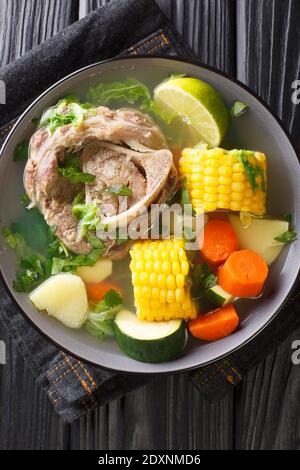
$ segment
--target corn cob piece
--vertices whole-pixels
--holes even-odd
[[[263,215],[266,210],[266,158],[265,154],[258,152],[231,150],[233,151],[228,151],[220,148],[210,149],[204,149],[188,148],[183,150],[179,163],[179,173],[187,178],[187,185],[192,205],[197,213],[212,211],[219,209],[225,209],[235,211],[244,211],[259,215]]]
[[[132,281],[134,288],[134,295],[138,318],[142,320],[153,321],[162,321],[180,318],[185,319],[195,318],[197,315],[196,307],[190,295],[190,289],[187,282],[187,277],[189,273],[189,263],[185,252],[183,240],[172,239],[170,240],[147,240],[136,242],[130,252],[131,257],[130,268],[132,272]]]

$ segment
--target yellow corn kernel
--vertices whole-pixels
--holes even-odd
[[[176,287],[176,279],[174,275],[173,274],[169,274],[167,277],[166,282],[167,289],[173,289],[173,291]]]
[[[167,288],[166,287],[166,276],[164,274],[160,273],[159,272],[157,279],[157,286],[161,289]]]
[[[173,303],[175,299],[175,297],[174,290],[168,290],[167,293],[167,302],[169,303]]]
[[[182,288],[176,288],[175,293],[175,300],[176,302],[181,303],[185,300],[185,296],[184,289]]]
[[[163,273],[167,275],[170,274],[171,274],[172,270],[172,266],[170,262],[168,261],[164,261],[161,266],[161,269]]]
[[[155,260],[153,266],[154,272],[159,273],[161,272],[161,263],[162,265],[161,261],[157,260]]]
[[[177,288],[183,288],[185,283],[185,278],[184,274],[180,273],[176,275],[176,284]]]

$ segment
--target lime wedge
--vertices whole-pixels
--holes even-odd
[[[220,144],[226,133],[229,121],[228,112],[223,100],[217,91],[212,86],[207,83],[195,78],[176,78],[165,81],[154,89],[154,100],[159,109],[163,112],[173,114],[181,118],[185,125],[191,128],[193,134],[197,136],[198,140],[207,143],[210,148],[216,147]]]

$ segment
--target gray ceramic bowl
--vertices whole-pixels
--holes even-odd
[[[14,127],[1,150],[0,173],[0,216],[1,226],[7,226],[17,217],[20,206],[20,198],[24,192],[22,178],[24,164],[12,162],[12,156],[17,143],[30,136],[35,131],[31,120],[40,114],[47,107],[56,103],[59,98],[71,92],[81,92],[82,88],[103,80],[123,79],[129,76],[142,79],[146,76],[154,85],[172,73],[183,73],[205,80],[218,89],[229,107],[236,99],[247,103],[250,109],[246,114],[233,122],[226,143],[227,147],[255,149],[265,152],[268,157],[268,208],[270,214],[279,216],[285,213],[293,213],[296,229],[300,234],[300,214],[298,201],[300,201],[300,168],[296,153],[287,134],[280,123],[266,106],[253,93],[240,83],[221,73],[208,67],[169,58],[139,58],[134,58],[114,60],[93,65],[72,74],[51,87],[36,100],[25,112]],[[76,331],[66,328],[56,321],[36,311],[25,294],[18,294],[11,288],[16,269],[14,254],[0,240],[0,265],[3,278],[11,295],[16,301],[24,315],[29,319],[36,328],[62,349],[81,359],[97,365],[120,371],[147,374],[173,372],[191,369],[209,363],[239,348],[259,333],[274,317],[285,301],[297,277],[300,262],[299,251],[300,240],[284,248],[280,256],[271,267],[270,274],[263,297],[256,301],[240,301],[238,307],[241,319],[240,327],[233,335],[217,342],[211,343],[196,341],[189,344],[183,356],[174,361],[160,364],[146,364],[134,361],[123,354],[114,340],[108,340],[100,343],[84,331]]]

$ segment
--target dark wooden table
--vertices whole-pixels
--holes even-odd
[[[208,403],[190,384],[185,374],[156,379],[150,384],[113,402],[71,425],[65,425],[58,419],[47,398],[34,379],[0,324],[0,337],[7,343],[7,366],[0,366],[0,449],[7,449],[187,449],[300,449],[300,368],[291,364],[291,344],[294,339],[300,339],[300,328],[271,354],[249,373],[243,383],[218,403]],[[160,6],[202,61],[215,66],[239,78],[267,101],[283,120],[300,147],[299,112],[291,101],[291,83],[300,77],[300,0],[159,0]],[[60,30],[104,3],[104,0],[0,0],[0,66],[9,63]]]

